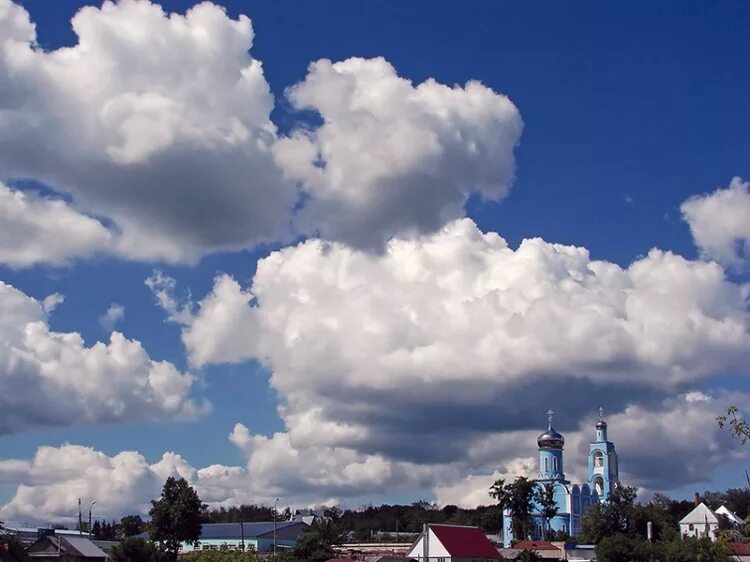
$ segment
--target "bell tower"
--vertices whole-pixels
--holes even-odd
[[[598,411],[599,418],[596,424],[595,440],[590,443],[590,451],[588,457],[588,479],[592,492],[596,493],[601,501],[606,501],[611,493],[619,484],[618,460],[614,444],[608,440],[607,431],[608,426],[604,418],[604,410],[600,407]]]

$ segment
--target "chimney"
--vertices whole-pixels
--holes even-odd
[[[696,506],[700,504],[701,502],[701,498],[698,492],[695,492],[694,497],[694,503]]]
[[[424,562],[429,562],[429,525],[426,523],[424,523],[423,528],[423,554]]]

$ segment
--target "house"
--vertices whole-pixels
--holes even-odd
[[[738,516],[730,510],[724,505],[723,505],[714,511],[717,516],[722,515],[726,516],[730,523],[735,526],[739,526],[744,525],[744,521]]]
[[[62,559],[80,562],[104,562],[108,556],[86,536],[78,535],[49,535],[38,538],[27,550],[27,554],[34,562],[47,562],[58,561]]]
[[[501,552],[503,558],[511,559],[515,559],[519,554],[525,550],[531,551],[535,553],[540,557],[544,559],[560,560],[564,560],[564,549],[548,541],[538,540],[534,541],[530,540],[523,540],[514,544],[512,548],[504,548]]]
[[[183,543],[180,548],[180,552],[190,552],[196,550],[208,550],[226,547],[233,550],[238,549],[252,550],[259,553],[269,553],[274,551],[274,544],[277,550],[289,549],[295,545],[300,534],[310,527],[302,521],[279,521],[271,522],[228,523],[203,524],[199,544],[195,546]]]
[[[735,526],[740,526],[743,522],[740,518],[725,506],[722,506],[715,511],[711,510],[705,503],[701,502],[681,520],[679,524],[681,537],[708,537],[715,541],[719,527],[719,515],[725,515],[730,523]]]
[[[294,514],[291,516],[290,521],[296,522],[301,521],[311,526],[313,523],[322,521],[325,517],[324,510],[322,509],[306,508],[295,510]]]
[[[415,559],[419,562],[489,562],[501,559],[499,552],[490,542],[482,530],[477,527],[437,524],[425,524],[422,532],[406,553],[406,557]]]

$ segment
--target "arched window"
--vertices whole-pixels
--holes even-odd
[[[546,457],[544,457],[544,472],[547,473],[549,469],[548,468],[548,458]]]
[[[596,492],[599,496],[601,496],[603,492],[603,482],[602,478],[599,477],[594,479],[594,488]]]
[[[543,527],[540,523],[540,525],[538,525],[538,537],[539,539],[543,539],[544,538],[543,533]]]
[[[602,451],[596,450],[593,455],[593,460],[594,468],[597,469],[603,469],[604,463],[603,455]]]
[[[553,460],[553,472],[557,473],[559,469],[558,468],[558,461],[557,457],[554,457]]]
[[[564,524],[561,526],[561,530],[563,533],[567,533],[567,529],[566,524]]]

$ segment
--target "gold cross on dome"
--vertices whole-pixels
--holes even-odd
[[[603,407],[599,407],[598,412],[600,420],[602,420],[603,422],[604,416],[604,409]]]
[[[546,413],[550,426],[551,426],[553,417],[555,412],[551,409],[549,409]]]

